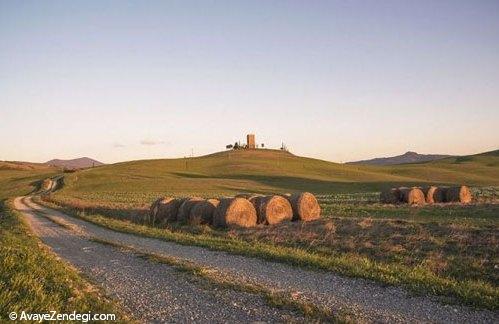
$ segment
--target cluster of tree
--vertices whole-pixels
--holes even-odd
[[[239,142],[235,142],[234,144],[230,144],[226,145],[226,149],[234,149],[232,150],[246,149],[248,148],[247,144],[242,144]],[[264,143],[262,143],[258,146],[259,145],[255,146],[258,148],[259,147],[263,148],[265,147]]]
[[[242,144],[239,142],[235,142],[234,144],[230,144],[226,145],[226,149],[229,150],[235,150],[246,149],[248,148],[247,144]],[[288,148],[287,147],[283,142],[279,150],[289,152]],[[260,148],[265,148],[265,147],[264,143],[260,143],[262,144],[256,145],[256,148],[262,147]]]

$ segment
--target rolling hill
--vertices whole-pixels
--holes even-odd
[[[189,158],[133,161],[107,165],[93,169],[88,169],[66,176],[66,187],[57,195],[85,200],[133,204],[146,203],[161,195],[195,195],[206,196],[250,192],[262,193],[271,192],[287,192],[303,190],[319,193],[326,193],[376,191],[394,185],[414,185],[427,183],[444,184],[455,184],[462,183],[470,185],[489,186],[499,186],[499,158],[497,151],[468,157],[452,157],[424,163],[383,166],[349,165],[333,163],[321,160],[296,156],[289,153],[272,150],[242,150],[221,152],[201,157]]]
[[[404,164],[413,163],[428,162],[438,160],[452,156],[448,155],[428,154],[421,154],[414,152],[409,151],[401,155],[391,157],[368,159],[370,160],[365,160],[350,162],[345,163],[348,164],[353,164],[376,165],[389,165]]]
[[[48,165],[62,168],[71,169],[80,169],[87,168],[104,165],[104,163],[98,161],[87,157],[81,157],[83,158],[69,159],[70,160],[54,159],[49,161],[44,164]]]

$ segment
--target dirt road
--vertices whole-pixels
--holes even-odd
[[[89,238],[96,238],[144,252],[187,260],[199,265],[211,268],[239,281],[257,283],[275,290],[291,292],[300,298],[331,309],[335,312],[345,310],[355,314],[360,321],[371,322],[455,322],[490,323],[499,322],[499,315],[494,312],[455,305],[445,305],[430,297],[414,296],[400,288],[383,286],[366,280],[342,277],[333,273],[307,270],[283,264],[219,252],[193,246],[186,246],[164,241],[113,231],[38,205],[29,198],[17,198],[15,206],[25,214],[35,233],[60,256],[70,262],[104,288],[107,293],[115,297],[133,314],[142,319],[165,321],[203,321],[208,320],[217,322],[284,321],[298,318],[297,314],[268,306],[260,296],[233,291],[215,291],[201,288],[191,283],[168,266],[139,258],[118,248],[95,243]],[[56,222],[67,226],[62,227],[45,218],[47,216]]]
[[[300,320],[300,316],[291,312],[269,307],[261,296],[223,289],[209,289],[189,280],[185,275],[167,265],[147,260],[127,251],[89,240],[88,236],[76,233],[34,213],[32,209],[26,206],[21,199],[16,199],[15,205],[25,216],[35,234],[58,255],[69,262],[103,288],[107,294],[121,303],[128,312],[141,322],[205,322],[221,323],[242,321],[247,322],[263,321],[268,322],[280,322],[292,320]]]

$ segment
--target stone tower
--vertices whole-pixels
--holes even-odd
[[[247,148],[250,149],[254,149],[256,148],[255,139],[255,135],[253,134],[248,134],[247,137]]]

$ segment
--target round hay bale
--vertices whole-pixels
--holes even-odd
[[[50,190],[52,188],[53,184],[53,180],[49,178],[45,179],[44,179],[42,183],[42,189],[45,190]]]
[[[156,218],[157,225],[163,225],[167,223],[176,221],[179,208],[185,199],[181,198],[176,198],[166,197],[158,202],[158,210]]]
[[[420,188],[414,187],[410,188],[402,187],[400,189],[399,187],[400,195],[400,201],[412,205],[416,204],[418,205],[422,205],[426,203],[426,199],[424,194],[422,190]]]
[[[293,214],[293,220],[310,221],[315,220],[320,218],[321,209],[319,204],[315,196],[307,191],[302,193],[297,193],[293,194],[287,198],[292,206]]]
[[[277,224],[284,221],[292,220],[293,216],[293,211],[291,205],[287,199],[281,196],[277,195],[272,195],[274,196],[256,197],[249,201],[254,205],[257,213],[257,224],[264,224],[268,225]]]
[[[445,201],[446,189],[447,188],[434,186],[428,186],[430,187],[426,187],[422,188],[424,194],[426,199],[426,203],[432,204],[435,203],[441,203]]]
[[[213,215],[213,225],[217,227],[251,227],[256,225],[257,219],[256,210],[251,202],[244,198],[227,198],[221,199]]]
[[[176,220],[178,209],[180,205],[184,200],[171,197],[162,197],[154,201],[150,208],[149,217],[146,221],[152,225],[163,225],[168,222],[172,222]]]
[[[151,220],[155,220],[157,216],[158,210],[158,204],[161,199],[164,199],[162,198],[158,198],[151,204],[149,214],[144,220],[145,222],[149,223],[153,223],[155,222]]]
[[[192,197],[184,200],[180,206],[178,210],[177,217],[177,221],[182,222],[187,222],[190,212],[191,208],[197,203],[201,201],[204,201],[204,199],[199,197]]]
[[[189,215],[187,222],[192,225],[209,224],[213,224],[213,214],[216,208],[220,202],[218,199],[210,199],[206,200],[200,201],[194,204],[191,209]]]
[[[465,186],[458,186],[456,187],[449,187],[446,192],[446,197],[445,201],[448,202],[453,202],[468,203],[472,202],[473,198],[473,196],[469,187]]]
[[[395,204],[399,202],[400,202],[400,190],[397,188],[393,188],[382,191],[380,195],[380,199],[381,203],[390,204]]]

